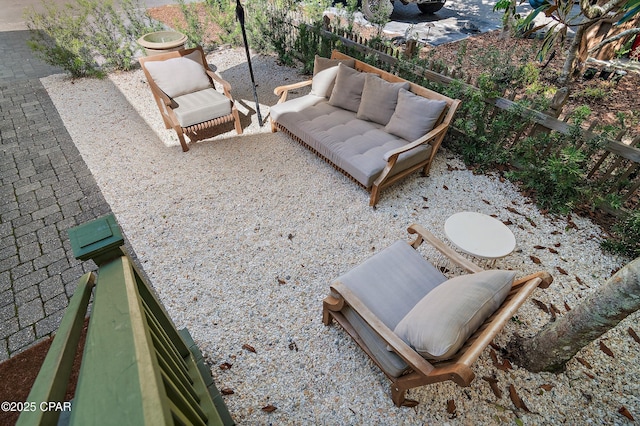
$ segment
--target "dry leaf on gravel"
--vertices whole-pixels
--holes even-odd
[[[547,392],[552,390],[555,386],[552,384],[544,384],[539,387],[546,391],[548,391]]]
[[[549,310],[549,309],[545,303],[537,299],[533,298],[532,297],[532,302],[540,309],[544,312],[547,313],[551,312]]]
[[[261,410],[265,412],[270,413],[278,409],[274,406],[270,404],[269,405],[262,407]]]
[[[592,365],[587,361],[584,359],[580,357],[575,357],[575,358],[578,362],[584,366],[589,369],[592,369]]]
[[[499,388],[498,384],[498,380],[494,377],[484,376],[483,379],[489,383],[491,389],[496,397],[499,399],[502,397],[502,390]]]
[[[235,393],[231,388],[222,388],[220,391],[222,395],[231,395]]]
[[[531,412],[528,408],[517,393],[514,385],[510,383],[509,387],[509,391],[510,397],[513,403],[516,408],[521,409],[527,412]]]
[[[627,408],[623,406],[618,411],[619,413],[630,420],[630,421],[635,422],[635,420],[631,413],[629,412]]]
[[[635,332],[633,328],[629,327],[628,332],[631,337],[636,341],[636,343],[640,344],[640,338],[636,332]]]
[[[256,353],[256,349],[252,346],[248,344],[244,344],[243,343],[242,348],[250,352],[255,353]]]
[[[604,342],[600,341],[599,344],[600,350],[610,357],[615,358],[614,354],[612,351]]]
[[[531,259],[533,263],[538,264],[538,265],[542,263],[540,259],[538,257],[534,256],[531,255],[530,258]]]
[[[455,418],[456,416],[456,405],[454,400],[453,399],[449,399],[447,402],[447,412],[453,416],[450,418]]]
[[[556,268],[560,274],[564,275],[568,275],[567,271],[562,268],[558,266]]]
[[[220,364],[219,368],[222,370],[227,370],[231,369],[232,366],[233,365],[227,362],[223,362],[225,363]]]

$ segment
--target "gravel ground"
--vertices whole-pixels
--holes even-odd
[[[281,133],[271,134],[269,126],[259,127],[247,68],[242,50],[225,50],[210,55],[209,60],[232,85],[246,129],[241,137],[232,132],[192,145],[190,151],[183,154],[173,133],[165,129],[141,71],[111,75],[108,80],[71,80],[58,74],[42,81],[176,326],[188,328],[209,361],[218,387],[234,390],[224,398],[236,422],[243,424],[513,424],[517,417],[525,424],[626,424],[630,421],[618,412],[623,407],[640,419],[640,347],[626,332],[638,323],[637,313],[577,354],[585,363],[572,359],[565,374],[532,374],[518,367],[505,371],[496,368],[487,349],[474,369],[478,378],[466,389],[447,382],[411,390],[409,397],[420,402],[416,408],[395,408],[390,400],[388,380],[338,326],[324,327],[321,322],[321,303],[332,280],[397,239],[409,240],[405,227],[417,221],[444,239],[443,223],[453,211],[477,210],[508,222],[518,241],[516,251],[496,265],[528,273],[546,268],[556,280],[548,290],[537,290],[533,297],[565,312],[600,285],[627,260],[602,253],[598,245],[603,233],[588,220],[553,218],[543,215],[511,185],[493,176],[473,175],[455,155],[443,149],[437,156],[429,179],[417,174],[384,192],[377,209],[368,207],[368,193]],[[304,79],[295,70],[277,65],[273,57],[255,56],[253,61],[263,118],[276,100],[272,87]],[[550,317],[529,300],[495,342],[503,346],[515,333],[534,334],[549,321]],[[507,391],[512,384],[529,411],[515,407]],[[495,396],[484,376],[495,376],[503,396]],[[600,341],[613,351],[613,358],[599,349]],[[262,410],[269,405],[277,409],[271,413]],[[446,409],[452,399],[456,411]]]

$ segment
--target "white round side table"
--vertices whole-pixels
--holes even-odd
[[[516,243],[514,235],[509,228],[500,221],[490,216],[481,213],[473,212],[460,212],[454,214],[447,219],[444,226],[444,230],[447,237],[458,249],[470,255],[484,259],[490,260],[490,266],[494,264],[496,259],[504,257],[510,254],[515,248]]]

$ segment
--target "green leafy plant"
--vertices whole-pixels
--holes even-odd
[[[181,25],[177,20],[174,24],[177,30],[185,34],[188,40],[186,44],[188,47],[203,46],[203,42],[205,37],[205,31],[203,23],[200,18],[199,11],[200,4],[196,3],[191,3],[187,4],[184,0],[177,0],[181,12],[186,23],[186,26]]]
[[[602,247],[611,252],[635,258],[640,256],[640,210],[634,210],[621,218],[613,227],[613,236],[602,242]]]
[[[44,12],[38,12],[32,7],[25,9],[27,26],[31,33],[28,44],[35,54],[49,64],[63,68],[75,78],[88,76],[97,77],[104,76],[105,69],[129,70],[135,64],[134,56],[138,48],[136,40],[146,32],[160,29],[159,24],[153,24],[148,15],[139,12],[140,8],[135,0],[121,0],[120,11],[115,9],[112,2],[93,0],[76,0],[75,3],[67,3],[59,6],[52,1],[42,1]]]

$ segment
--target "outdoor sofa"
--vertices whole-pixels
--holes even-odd
[[[428,89],[338,52],[334,51],[330,59],[315,56],[314,74],[311,80],[278,87],[273,92],[281,98],[270,110],[272,131],[281,130],[310,149],[370,192],[370,206],[376,206],[381,190],[420,169],[427,175],[434,157],[446,133],[460,102]],[[312,86],[309,94],[287,101],[288,93],[306,86]]]

